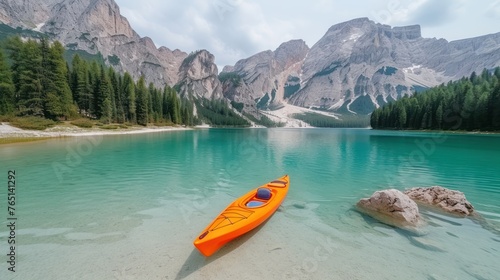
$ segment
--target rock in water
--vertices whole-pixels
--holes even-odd
[[[406,195],[400,191],[395,189],[376,191],[370,198],[361,199],[357,204],[358,209],[362,212],[384,223],[394,226],[407,229],[411,228],[415,228],[421,225],[422,223],[417,204]]]
[[[463,193],[459,191],[451,190],[438,186],[433,186],[435,187],[425,188],[421,187],[417,188],[413,188],[405,191],[404,193],[417,202],[424,205],[433,207],[437,207],[448,213],[454,214],[462,216],[469,216],[474,212],[474,208],[470,202],[468,201]]]

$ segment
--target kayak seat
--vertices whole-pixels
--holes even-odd
[[[265,203],[262,201],[251,200],[253,201],[249,201],[246,205],[248,207],[257,207],[262,205]]]
[[[256,198],[264,200],[269,200],[271,197],[271,191],[267,188],[259,188],[257,191]]]

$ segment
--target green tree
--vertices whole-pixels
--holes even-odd
[[[110,123],[112,120],[112,104],[111,99],[112,91],[109,79],[107,74],[102,65],[101,67],[101,74],[100,78],[98,82],[97,93],[97,98],[98,110],[96,116],[100,120],[105,123]]]
[[[462,116],[464,119],[465,126],[464,128],[468,130],[472,130],[473,128],[474,123],[473,118],[474,111],[476,107],[476,98],[474,93],[473,92],[471,87],[467,87],[467,90],[465,94],[465,97],[462,110]]]
[[[142,75],[138,82],[136,88],[137,98],[136,103],[136,107],[137,123],[141,125],[147,126],[148,122],[148,113],[149,109],[148,100],[149,102],[148,90],[145,85],[145,80],[143,76]]]
[[[169,94],[170,94],[168,86],[165,86],[163,91],[162,100],[162,118],[167,121],[172,121],[169,110]]]
[[[42,53],[46,51],[49,53],[42,55],[42,63],[44,69],[42,77],[43,90],[45,98],[45,117],[54,119],[57,118],[62,118],[67,119],[76,114],[76,108],[73,104],[73,100],[71,90],[67,79],[68,71],[64,57],[64,48],[58,41],[54,42],[52,46],[46,49],[42,40],[41,49]]]
[[[169,92],[166,104],[166,111],[169,118],[174,124],[181,124],[182,119],[181,118],[180,101],[175,90],[171,88],[169,88]]]
[[[492,92],[489,101],[489,116],[491,120],[491,126],[490,124],[491,129],[496,131],[500,131],[500,83],[495,86],[495,87]]]
[[[123,78],[122,89],[124,105],[124,110],[126,115],[126,119],[130,122],[135,123],[137,123],[136,110],[137,112],[136,105],[136,100],[135,85],[133,80],[129,73],[125,73]]]
[[[476,107],[474,111],[474,121],[473,128],[478,130],[489,126],[488,121],[488,101],[489,95],[488,91],[485,92],[481,94],[480,94],[478,100],[477,98]]]
[[[99,119],[102,114],[101,109],[101,105],[103,100],[100,96],[100,91],[99,86],[101,74],[100,67],[94,59],[90,64],[88,75],[89,86],[91,90],[92,97],[91,100],[92,100],[90,108],[90,115],[94,117]]]
[[[437,129],[441,129],[442,128],[443,116],[443,107],[442,103],[440,103],[436,111],[435,116],[436,114],[436,119]]]
[[[88,65],[86,61],[82,60],[76,53],[72,61],[71,86],[74,100],[78,106],[80,114],[91,118],[91,112],[92,104],[94,103],[93,98],[93,94],[89,79],[89,69]]]
[[[15,108],[15,96],[14,98],[15,87],[12,79],[12,75],[10,69],[7,64],[3,54],[0,50],[0,115],[5,115],[13,113]]]
[[[148,118],[149,122],[153,122],[155,121],[154,118],[153,101],[153,97],[155,93],[155,89],[156,90],[153,83],[151,81],[148,86],[147,96],[148,100]]]
[[[371,114],[370,119],[370,124],[372,128],[379,128],[379,122],[380,114],[380,110],[377,109]]]
[[[162,95],[160,90],[155,88],[152,95],[152,103],[154,115],[154,120],[157,121],[158,121],[163,118],[163,108]]]
[[[118,102],[117,101],[119,93],[118,82],[117,74],[116,73],[112,67],[108,67],[108,77],[110,89],[111,110],[112,114],[111,112],[112,117],[111,118],[113,122],[117,122],[118,116],[117,117],[117,112]]]
[[[407,115],[405,107],[403,105],[399,105],[401,106],[398,106],[398,112],[397,110],[398,119],[397,124],[397,128],[401,129],[405,128],[407,119]]]
[[[26,42],[18,45],[16,39],[10,49],[15,51],[10,52],[16,74],[14,76],[14,81],[17,93],[17,104],[19,112],[22,115],[44,116],[44,102],[43,89],[41,80],[42,68],[42,56],[37,42],[33,40],[29,40]]]

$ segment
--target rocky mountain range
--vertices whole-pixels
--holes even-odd
[[[182,96],[226,98],[233,102],[245,105],[243,110],[255,115],[261,110],[277,109],[287,104],[342,113],[350,112],[368,115],[374,108],[407,94],[469,75],[474,71],[478,72],[500,66],[500,33],[469,39],[449,42],[444,39],[422,38],[420,26],[392,27],[376,23],[366,18],[360,18],[332,26],[318,42],[309,48],[303,40],[293,40],[282,44],[274,51],[268,50],[239,61],[233,66],[225,66],[220,76],[213,55],[205,50],[188,54],[180,50],[171,50],[166,47],[157,48],[151,38],[139,36],[121,14],[118,5],[112,0],[0,0],[0,22],[6,25],[43,32],[52,39],[61,41],[68,49],[85,51],[91,54],[101,54],[105,62],[121,72],[128,71],[136,80],[142,75],[159,87],[166,85],[175,86]]]
[[[127,71],[136,79],[143,75],[157,86],[174,85],[179,82],[179,68],[188,54],[179,50],[171,50],[165,47],[157,48],[150,37],[140,37],[132,28],[126,18],[121,15],[118,5],[112,0],[0,0],[0,21],[10,26],[39,31],[49,35],[51,39],[58,40],[64,44],[68,49],[85,51],[91,54],[100,53],[107,64],[112,66],[118,71],[122,72]]]
[[[234,99],[251,96],[260,108],[275,108],[287,103],[303,107],[342,112],[350,112],[369,114],[373,109],[390,101],[416,91],[470,75],[473,71],[480,72],[484,69],[492,69],[500,64],[500,33],[475,38],[449,42],[444,39],[434,39],[422,38],[420,26],[392,27],[375,23],[367,18],[360,18],[332,26],[322,38],[309,49],[303,41],[292,41],[283,44],[274,52],[269,51],[260,53],[246,59],[238,61],[234,67],[225,67],[224,72],[234,72],[241,76],[243,81],[240,85],[225,92],[226,96]]]

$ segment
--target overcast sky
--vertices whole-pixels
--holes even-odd
[[[128,19],[133,29],[142,37],[147,36],[152,38],[157,47],[165,46],[171,49],[179,49],[188,53],[195,50],[206,49],[215,55],[217,66],[232,65],[238,60],[245,58],[264,50],[274,50],[282,43],[292,39],[304,39],[310,48],[322,37],[331,26],[354,18],[367,17],[376,22],[396,26],[421,24],[423,37],[445,38],[449,41],[500,32],[500,0],[349,0],[344,1],[324,0],[297,1],[293,0],[127,0],[115,0],[120,7],[121,14]]]

